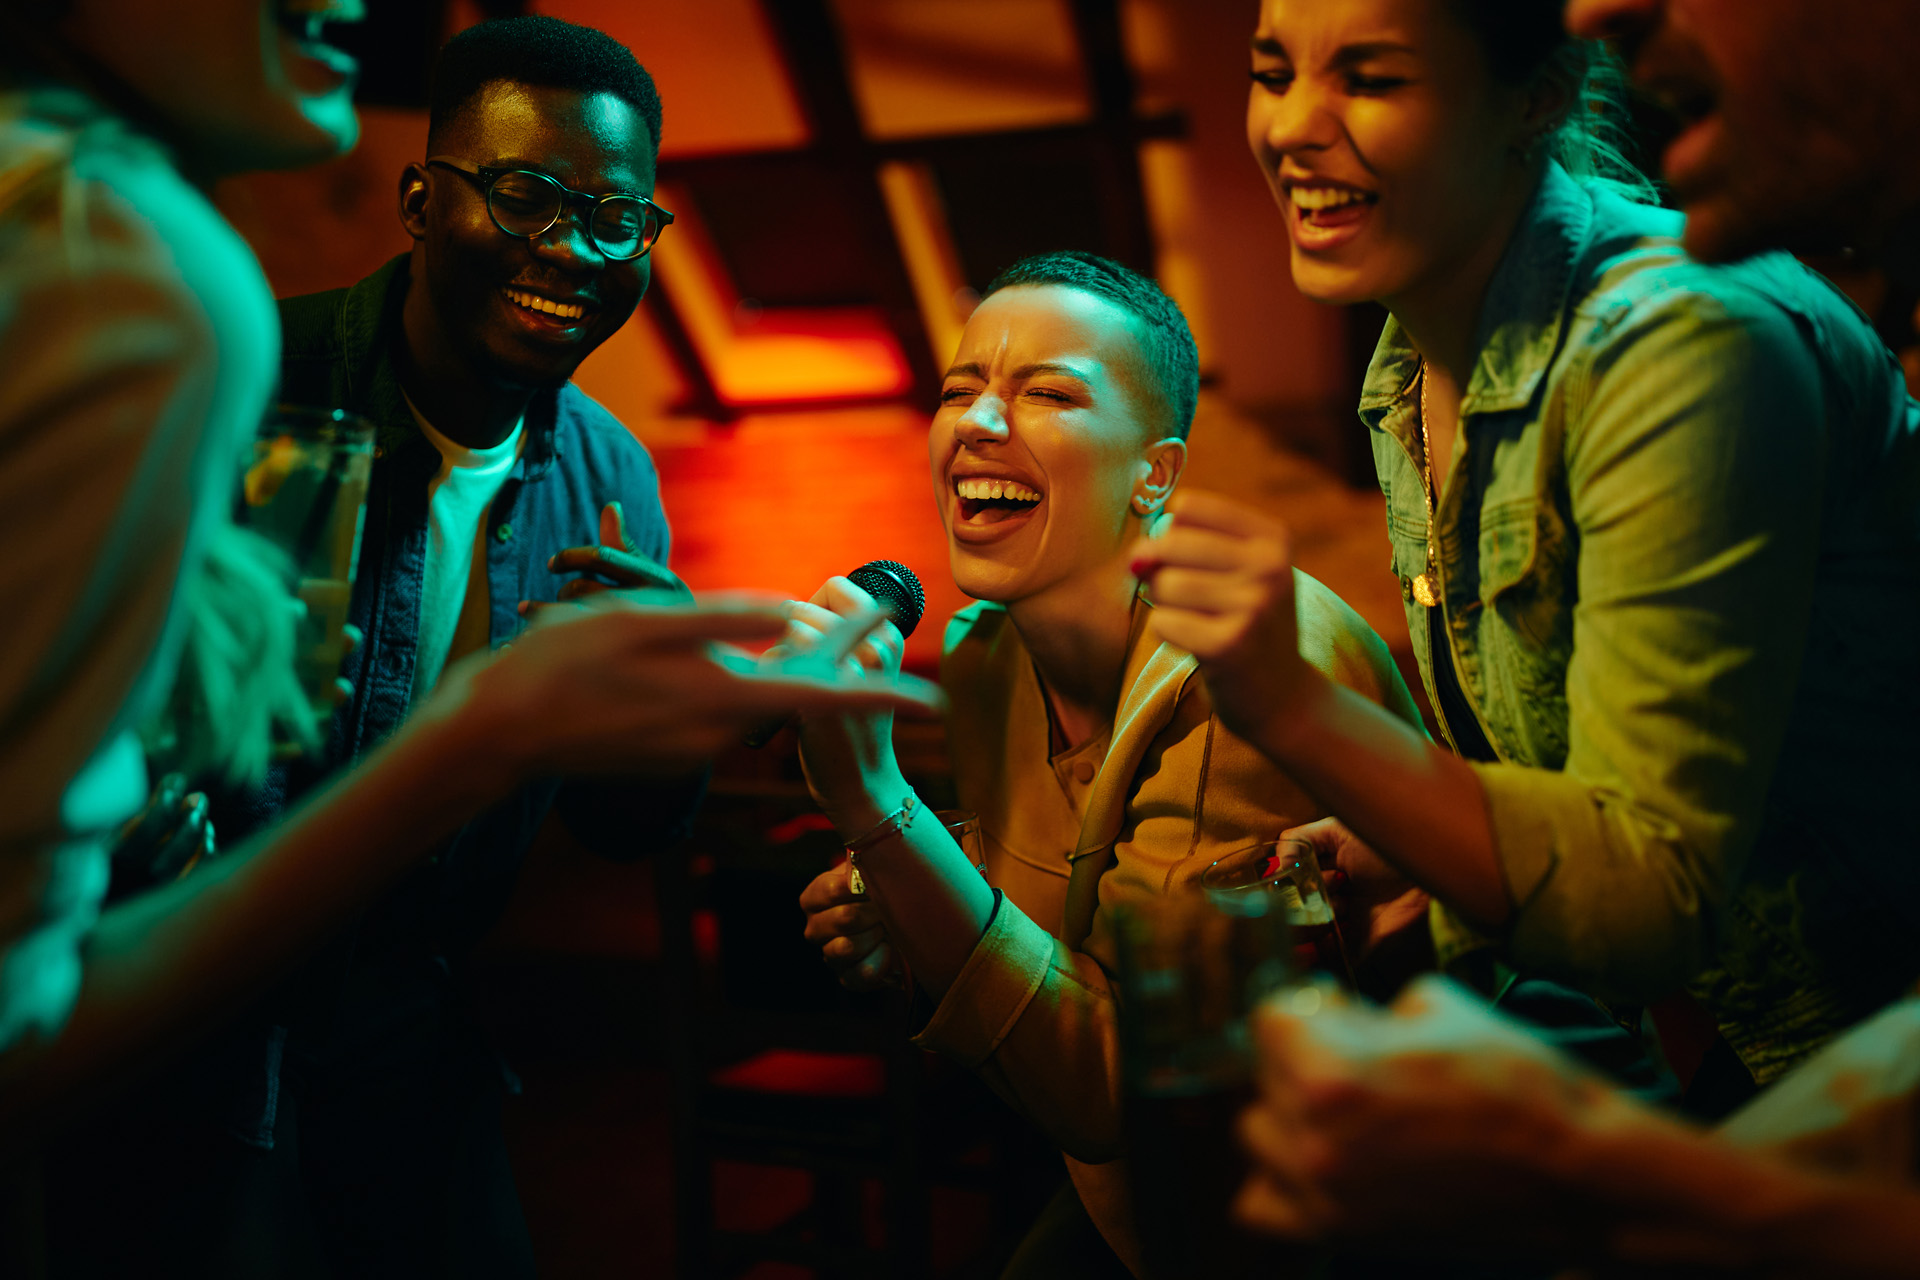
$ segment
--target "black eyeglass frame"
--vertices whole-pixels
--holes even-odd
[[[475,181],[482,192],[490,219],[502,233],[516,238],[532,240],[546,234],[575,206],[585,206],[586,214],[583,225],[596,250],[610,261],[632,261],[647,256],[674,220],[674,214],[648,197],[628,192],[616,192],[598,196],[569,188],[550,175],[537,170],[476,165],[454,157],[436,156],[425,160],[423,165],[445,167]],[[536,232],[517,232],[505,226],[493,208],[494,188],[501,179],[511,175],[524,175],[546,183],[560,193],[560,206],[553,219]],[[632,200],[649,208],[657,215],[659,227],[653,238],[636,252],[625,256],[609,253],[593,229],[600,207],[611,200]]]

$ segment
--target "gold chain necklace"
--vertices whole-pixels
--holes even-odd
[[[1420,371],[1419,411],[1422,440],[1422,474],[1426,513],[1426,560],[1423,572],[1413,579],[1411,586],[1415,600],[1424,607],[1432,608],[1441,602],[1437,587],[1437,557],[1435,543],[1435,519],[1436,497],[1434,490],[1428,407],[1428,364],[1423,359]]]

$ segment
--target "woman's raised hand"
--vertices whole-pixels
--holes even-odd
[[[1170,521],[1159,536],[1139,541],[1132,551],[1134,572],[1148,588],[1154,606],[1152,625],[1162,639],[1197,656],[1221,721],[1243,737],[1258,741],[1259,729],[1286,711],[1315,675],[1299,655],[1293,564],[1289,536],[1284,526],[1230,499],[1203,492],[1184,492],[1169,503]]]
[[[802,716],[800,742],[802,764],[817,801],[837,826],[870,825],[869,807],[884,797],[874,796],[875,788],[892,785],[904,793],[892,747],[892,708],[876,708],[847,715],[829,707]],[[873,598],[845,577],[833,577],[823,584],[809,602],[791,602],[782,642],[773,652],[804,659],[845,619],[869,614],[876,606]],[[905,640],[892,622],[881,622],[838,664],[844,678],[891,682],[907,678],[900,675]],[[888,809],[900,797],[888,796]]]

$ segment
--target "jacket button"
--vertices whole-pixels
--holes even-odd
[[[1093,780],[1097,771],[1094,763],[1088,760],[1083,760],[1076,763],[1073,770],[1075,779],[1082,784],[1090,784]]]
[[[512,527],[510,523],[503,522],[499,524],[494,532],[496,539],[500,542],[504,543],[510,540],[512,536]]]

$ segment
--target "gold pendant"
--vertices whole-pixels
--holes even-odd
[[[857,866],[849,866],[848,887],[851,894],[855,896],[864,896],[867,892],[863,877]]]
[[[1421,573],[1413,579],[1411,585],[1414,598],[1422,607],[1433,607],[1438,605],[1440,601],[1432,580],[1427,573]]]

